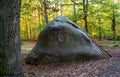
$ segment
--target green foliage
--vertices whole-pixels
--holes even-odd
[[[87,17],[88,21],[88,29],[90,36],[99,38],[99,32],[101,32],[103,37],[106,38],[110,38],[108,37],[113,36],[113,33],[111,28],[112,26],[112,22],[113,14],[114,14],[115,18],[116,36],[117,39],[120,39],[120,21],[120,1],[118,0],[88,0],[88,13]],[[44,9],[43,0],[24,0],[22,1],[21,10],[21,35],[22,39],[38,39],[36,38],[41,30],[46,26],[45,21],[45,14]],[[55,18],[56,17],[60,15],[61,15],[65,16],[69,18],[74,22],[80,26],[80,27],[84,29],[85,27],[84,16],[83,5],[83,1],[81,0],[47,0],[47,4],[46,8],[47,8],[49,22]],[[114,9],[114,13],[113,13],[113,9]],[[75,4],[75,8],[74,6]]]
[[[45,28],[47,24],[45,23],[41,24],[43,25],[40,24],[36,27],[36,31],[39,32],[40,32]]]

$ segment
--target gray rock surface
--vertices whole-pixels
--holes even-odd
[[[84,61],[92,59],[109,58],[110,56],[106,51],[99,47],[98,46],[89,36],[89,35],[74,23],[65,17],[61,16],[59,16],[52,21],[52,22],[47,25],[39,35],[38,40],[36,45],[28,55],[26,59],[26,63],[31,64],[45,64],[58,63],[62,63],[74,61],[80,61],[80,60]]]

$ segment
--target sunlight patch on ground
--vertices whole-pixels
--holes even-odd
[[[21,48],[21,52],[22,54],[27,53],[29,53],[32,49],[34,47],[27,45],[22,45]]]

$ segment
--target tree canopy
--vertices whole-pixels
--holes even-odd
[[[48,16],[48,23],[56,17],[60,15],[65,16],[69,18],[80,26],[84,29],[89,33],[91,37],[96,38],[100,38],[98,39],[104,38],[108,38],[113,37],[111,38],[115,37],[115,39],[120,39],[120,24],[119,26],[120,20],[120,1],[118,0],[24,0],[22,1],[21,10],[21,35],[22,39],[28,39],[33,40],[37,39],[37,37],[39,33],[44,27],[46,23],[46,16]]]

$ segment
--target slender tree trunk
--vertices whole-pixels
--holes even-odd
[[[102,41],[102,30],[101,23],[101,19],[99,17],[98,21],[99,27],[98,25],[99,29],[99,41]]]
[[[63,13],[62,10],[63,0],[59,0],[60,4],[60,14],[62,17]]]
[[[74,12],[74,21],[76,24],[76,7],[75,2],[73,6]]]
[[[83,0],[83,8],[84,16],[85,28],[86,32],[88,32],[88,25],[87,18],[88,6],[88,0]]]
[[[102,34],[100,30],[99,33],[99,41],[102,41]]]
[[[76,7],[77,3],[73,0],[71,0],[73,3],[74,15],[73,14],[74,18],[74,19],[75,24],[77,20],[76,17],[77,19],[76,14]]]
[[[21,53],[20,38],[20,4],[21,0],[0,0],[0,77],[24,77],[22,69],[21,57]]]
[[[45,15],[45,19],[46,25],[48,22],[48,15],[47,8],[47,4],[46,0],[44,0],[44,9]]]
[[[39,24],[41,24],[40,21],[40,8],[38,6],[38,16]]]
[[[29,39],[28,30],[29,30],[28,27],[27,16],[26,14],[25,18],[26,24],[25,22],[26,34],[26,39]]]
[[[32,27],[29,22],[29,37],[30,35],[29,40],[32,40],[32,34],[33,30],[32,32]]]
[[[113,36],[114,42],[116,39],[116,33],[115,28],[116,24],[115,17],[115,13],[114,9],[113,9],[112,22],[112,26]]]

